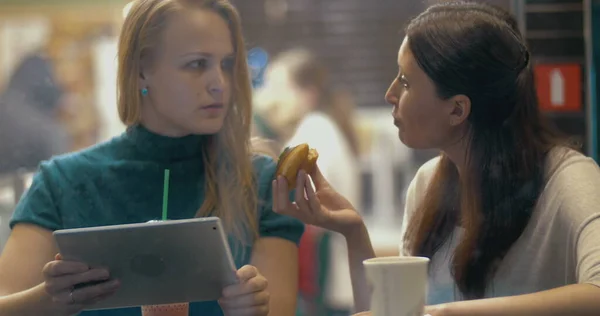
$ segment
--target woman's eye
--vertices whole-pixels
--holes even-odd
[[[399,78],[399,82],[401,83],[404,88],[408,88],[409,87],[408,82],[404,76],[402,74]]]
[[[207,67],[208,63],[209,62],[205,59],[199,59],[191,62],[186,65],[190,68],[197,69],[204,69]]]

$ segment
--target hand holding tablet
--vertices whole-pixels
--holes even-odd
[[[48,295],[50,295],[55,303],[60,305],[68,314],[76,313],[82,310],[86,305],[92,305],[101,300],[112,295],[118,290],[119,286],[118,280],[110,280],[110,276],[108,270],[100,268],[92,269],[85,264],[79,262],[63,261],[61,255],[57,255],[53,261],[46,264],[43,270],[44,281],[44,288]],[[84,287],[78,286],[86,283],[90,285]]]
[[[244,313],[250,315],[262,315],[267,316],[269,312],[269,305],[270,295],[267,290],[268,284],[267,279],[261,275],[257,268],[253,266],[247,265],[239,269],[236,273],[239,283],[226,287],[223,291],[223,297],[218,301],[226,315],[234,315],[235,311],[244,310]]]

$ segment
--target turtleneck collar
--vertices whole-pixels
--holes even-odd
[[[127,140],[131,141],[138,150],[149,158],[164,161],[177,161],[196,158],[200,158],[203,149],[209,136],[203,135],[190,135],[182,137],[170,137],[157,134],[138,124],[128,128],[124,135]]]

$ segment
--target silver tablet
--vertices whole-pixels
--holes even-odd
[[[92,310],[185,302],[205,301],[219,299],[225,286],[236,283],[235,266],[229,246],[219,218],[210,217],[190,219],[75,229],[58,230],[53,233],[59,250],[64,259],[83,262],[93,267],[104,267],[109,269],[112,278],[120,279],[121,287],[114,295],[88,308]]]

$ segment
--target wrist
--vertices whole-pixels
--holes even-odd
[[[358,231],[362,231],[365,225],[363,219],[356,210],[352,209],[346,209],[327,213],[327,217],[323,221],[320,226],[326,229],[333,231],[342,235],[347,238],[356,236]]]
[[[23,300],[29,302],[29,308],[34,309],[31,312],[32,315],[38,315],[65,316],[69,316],[65,311],[57,310],[51,298],[47,293],[45,289],[45,284],[41,283],[34,287],[22,293],[24,294]],[[30,302],[35,302],[33,304]]]
[[[20,315],[18,316],[35,315],[62,316],[66,316],[66,313],[56,310],[53,305],[50,297],[46,294],[43,283],[21,292],[19,292],[0,297],[0,315],[5,316]]]
[[[364,244],[368,241],[369,244],[370,242],[368,231],[364,221],[348,224],[340,233],[344,236],[348,244],[356,245],[360,245]]]

